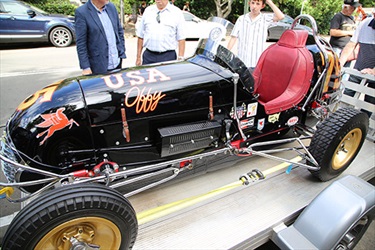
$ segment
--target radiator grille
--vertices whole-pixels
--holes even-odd
[[[220,122],[212,121],[207,121],[200,123],[185,124],[177,126],[162,128],[158,130],[160,134],[161,142],[161,156],[163,157],[205,148],[213,146],[218,139],[220,134],[221,128]]]

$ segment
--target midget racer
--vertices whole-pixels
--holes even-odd
[[[351,108],[337,109],[343,88],[340,82],[340,67],[337,56],[327,42],[317,35],[315,20],[305,14],[296,19],[291,29],[284,32],[280,40],[263,53],[254,71],[249,70],[240,59],[222,45],[229,23],[217,18],[223,25],[212,30],[209,38],[200,40],[195,55],[185,60],[127,68],[105,75],[81,76],[62,80],[37,91],[22,102],[7,123],[1,142],[1,165],[8,182],[0,184],[4,188],[17,188],[27,195],[21,198],[13,198],[8,191],[6,199],[19,202],[31,198],[31,202],[14,218],[3,240],[2,249],[77,249],[81,247],[85,249],[129,249],[134,244],[137,233],[137,222],[134,210],[126,197],[160,184],[196,169],[225,161],[232,157],[258,155],[281,161],[288,161],[271,154],[283,150],[289,150],[298,154],[303,160],[292,164],[305,168],[323,182],[338,176],[348,167],[359,151],[367,134],[368,118],[366,114]],[[307,19],[312,25],[313,33],[293,29],[298,19]],[[277,146],[288,142],[295,142],[296,146],[281,149],[267,146]],[[262,172],[256,171],[245,178],[247,182],[254,178],[262,178]],[[314,117],[318,124],[307,124],[308,117]],[[282,137],[292,134],[291,138]]]

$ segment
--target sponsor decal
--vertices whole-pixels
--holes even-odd
[[[237,112],[237,118],[240,119],[245,115],[247,111],[246,106],[246,105],[244,102],[241,106],[236,108]],[[234,108],[233,106],[230,113],[230,117],[233,119],[235,118],[234,115]]]
[[[246,129],[250,127],[254,126],[254,122],[255,118],[249,118],[251,119],[247,119],[240,121],[241,127],[241,129]]]
[[[268,122],[271,123],[277,123],[275,122],[279,121],[280,113],[276,113],[276,114],[269,115],[268,118]]]
[[[248,103],[247,112],[247,117],[255,116],[257,113],[257,111],[258,103],[250,103],[249,105]]]
[[[260,131],[263,130],[265,123],[265,118],[262,118],[258,120],[257,129],[258,130]]]
[[[46,128],[48,129],[38,134],[36,137],[39,138],[46,134],[44,138],[40,143],[40,145],[43,145],[46,140],[50,137],[57,131],[61,130],[68,126],[69,126],[69,130],[74,124],[78,126],[80,125],[77,122],[72,119],[69,120],[65,114],[64,115],[65,108],[63,107],[58,109],[55,113],[47,114],[42,114],[41,117],[45,120],[35,126],[38,128]]]
[[[299,119],[297,116],[294,116],[288,119],[290,120],[287,121],[287,125],[290,126],[292,126],[298,123]]]

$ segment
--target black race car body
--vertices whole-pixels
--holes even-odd
[[[95,76],[84,76],[63,80],[45,87],[23,101],[7,124],[5,142],[2,147],[3,155],[11,153],[10,158],[22,162],[26,162],[31,167],[61,175],[72,174],[77,177],[97,176],[102,163],[109,162],[116,165],[116,169],[111,165],[111,171],[128,170],[225,148],[230,144],[237,148],[243,148],[272,135],[284,134],[292,127],[304,124],[308,112],[315,108],[321,108],[322,104],[316,99],[317,94],[324,98],[324,104],[331,99],[336,100],[340,89],[337,58],[327,45],[321,45],[329,56],[325,58],[311,33],[303,42],[303,48],[307,44],[309,61],[308,80],[304,93],[297,93],[298,102],[288,106],[282,104],[294,98],[290,96],[278,104],[274,104],[267,110],[270,104],[263,97],[277,91],[277,85],[263,87],[254,83],[253,73],[258,80],[262,72],[252,72],[231,52],[214,39],[207,39],[201,41],[194,56],[184,61],[165,63],[124,69],[107,75]],[[3,163],[9,181],[32,180],[40,177],[38,172],[35,178],[28,170],[18,174],[9,164]],[[320,76],[325,82],[320,87],[320,93],[314,88]],[[330,72],[324,72],[325,60],[331,65]],[[315,90],[314,99],[308,97]],[[136,175],[144,172],[135,171]]]
[[[234,121],[233,97],[234,93],[233,72],[201,55],[197,55],[187,61],[127,69],[110,75],[74,78],[55,83],[39,91],[21,103],[7,126],[8,132],[15,148],[31,158],[40,160],[49,165],[60,166],[56,168],[41,167],[60,174],[79,170],[93,164],[97,164],[105,159],[115,162],[128,168],[186,156],[197,150],[211,150],[224,147],[226,142],[225,136],[224,121]],[[237,116],[244,132],[249,137],[240,144],[245,144],[271,133],[277,133],[303,120],[303,111],[296,109],[288,110],[271,115],[266,114],[264,108],[251,93],[254,83],[250,72],[241,62],[231,54],[231,60],[239,63],[238,71],[242,71],[236,88],[237,94]],[[231,134],[238,133],[234,126],[230,129]],[[222,51],[229,54],[225,48],[221,47]],[[241,139],[238,135],[237,140]]]
[[[208,150],[224,146],[222,124],[225,119],[233,120],[233,72],[209,60],[200,54],[186,61],[128,69],[110,75],[73,78],[53,84],[39,91],[21,103],[8,125],[8,132],[16,148],[32,158],[36,157],[48,164],[56,166],[60,164],[62,172],[70,171],[66,167],[78,168],[76,164],[68,159],[89,158],[94,165],[105,158],[129,166],[143,165],[158,162],[162,159],[169,159],[183,156],[197,150]],[[263,114],[261,119],[266,117],[261,105],[257,106],[257,101],[241,82],[238,86],[239,111],[242,120],[247,117],[252,119],[242,125],[248,130],[256,131],[255,113]],[[253,84],[252,76],[242,64],[248,81]],[[275,123],[266,123],[266,129],[271,130],[279,125]],[[252,108],[253,115],[247,114],[247,108]],[[67,152],[60,151],[59,147],[65,148]],[[173,146],[171,148],[171,140],[176,140]],[[21,124],[27,119],[29,124]],[[195,144],[190,142],[196,140]],[[45,110],[37,115],[41,110]]]

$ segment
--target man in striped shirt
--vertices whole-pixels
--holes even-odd
[[[250,12],[239,17],[235,24],[234,28],[231,34],[231,38],[228,43],[228,49],[231,50],[238,38],[238,56],[245,64],[248,67],[254,68],[256,65],[260,56],[265,49],[268,32],[268,28],[272,22],[276,22],[284,18],[284,15],[278,7],[270,0],[249,0]],[[267,4],[270,6],[274,13],[275,14],[266,14],[260,12]]]

